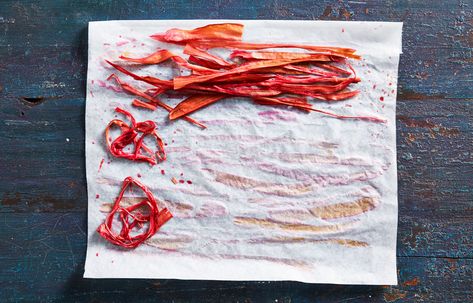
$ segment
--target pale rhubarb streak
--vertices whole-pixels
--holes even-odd
[[[373,210],[379,203],[373,198],[369,197],[363,197],[353,202],[333,204],[312,208],[311,207],[310,211],[314,216],[319,217],[323,219],[336,219],[340,218],[356,216],[369,211]]]
[[[192,236],[184,234],[176,234],[169,236],[160,234],[159,236],[149,239],[144,242],[146,245],[150,246],[164,250],[174,251],[178,250],[183,249],[190,246],[190,244],[195,240]]]
[[[255,226],[272,229],[277,229],[294,232],[304,232],[325,234],[330,233],[335,233],[344,231],[352,227],[354,224],[343,223],[339,224],[325,225],[315,225],[305,224],[291,223],[281,222],[275,220],[249,217],[238,216],[234,218],[234,223],[238,225]]]
[[[274,237],[256,238],[248,240],[249,243],[256,244],[296,244],[300,243],[303,244],[307,243],[336,244],[349,247],[366,247],[370,245],[367,242],[349,239],[341,238],[316,239],[312,238],[302,237],[287,237],[281,236],[279,237]]]
[[[370,197],[364,197],[353,201],[354,202],[349,202],[313,207],[298,208],[275,210],[271,210],[269,212],[271,219],[287,223],[302,223],[308,220],[312,220],[315,218],[319,218],[325,220],[342,219],[353,218],[374,209],[378,205],[378,201],[374,198]]]
[[[288,184],[270,183],[257,180],[232,174],[222,172],[209,169],[204,169],[210,172],[215,176],[215,181],[226,185],[240,189],[249,189],[263,193],[280,196],[292,196],[303,195],[308,193],[312,191],[312,186],[303,184]]]

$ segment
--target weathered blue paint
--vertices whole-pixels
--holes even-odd
[[[159,300],[181,302],[261,301],[266,302],[374,302],[385,301],[467,302],[473,300],[473,118],[473,53],[473,3],[469,1],[410,1],[366,3],[362,1],[243,1],[221,0],[197,1],[56,1],[15,1],[5,0],[0,2],[0,180],[0,297],[2,302],[35,301],[117,301],[134,300],[150,303]],[[82,280],[86,243],[86,201],[84,155],[84,107],[88,21],[120,19],[201,19],[205,18],[257,19],[365,20],[404,21],[403,50],[400,67],[397,129],[398,133],[399,225],[398,243],[399,287],[383,287],[314,285],[288,282],[233,282],[154,280]]]

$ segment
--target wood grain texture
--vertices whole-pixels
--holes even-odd
[[[370,1],[234,1],[230,0],[192,1],[25,1],[0,1],[0,172],[0,297],[4,302],[35,301],[41,295],[41,301],[123,301],[133,299],[142,301],[209,302],[233,301],[254,302],[346,302],[465,302],[473,300],[473,102],[473,1],[402,1],[398,2]],[[400,285],[392,287],[312,285],[288,282],[228,282],[161,280],[123,280],[82,280],[86,243],[86,197],[84,155],[84,117],[87,41],[87,22],[95,20],[130,19],[199,19],[204,18],[404,21],[403,46],[399,74],[397,120],[399,199],[398,263]]]

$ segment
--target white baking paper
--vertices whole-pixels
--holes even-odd
[[[203,130],[185,121],[167,122],[167,112],[161,109],[154,112],[131,107],[132,96],[115,91],[116,84],[105,79],[112,73],[116,73],[124,80],[144,90],[150,87],[115,71],[104,63],[104,59],[115,60],[122,54],[139,57],[149,54],[162,46],[178,53],[181,47],[162,44],[149,38],[151,34],[163,32],[172,27],[189,29],[222,20],[161,20],[157,21],[113,21],[89,23],[89,56],[86,110],[86,159],[88,194],[88,246],[84,278],[160,278],[230,280],[293,280],[314,283],[362,284],[396,284],[397,184],[395,118],[397,77],[401,40],[402,23],[299,21],[231,21],[245,24],[243,41],[274,43],[302,43],[356,48],[364,60],[351,62],[363,81],[353,86],[361,90],[361,94],[347,101],[330,103],[314,102],[314,107],[342,114],[375,116],[388,120],[385,124],[335,119],[316,113],[307,114],[294,109],[257,105],[244,99],[234,98],[222,101],[196,113],[192,117],[206,124],[209,129]],[[160,206],[169,208],[174,217],[144,244],[133,250],[125,250],[111,245],[97,234],[96,229],[104,220],[108,208],[118,194],[123,180],[127,175],[136,178],[149,187],[160,201]],[[166,143],[167,160],[155,166],[113,158],[107,151],[104,138],[104,128],[113,117],[124,118],[113,111],[118,106],[131,111],[138,121],[152,119],[158,123],[159,131]],[[161,66],[151,66],[144,69],[129,68],[140,74],[153,74],[163,78],[169,77]],[[182,99],[162,99],[173,106]],[[185,183],[171,183],[173,177]]]

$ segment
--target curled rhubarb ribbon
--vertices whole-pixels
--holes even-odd
[[[157,127],[155,122],[149,120],[142,122],[136,122],[133,116],[128,112],[118,107],[114,110],[124,115],[131,121],[131,126],[121,120],[117,119],[110,121],[105,130],[105,137],[108,148],[112,155],[119,158],[123,158],[135,161],[140,161],[147,162],[153,165],[157,164],[158,160],[163,162],[166,158],[163,141],[157,132]],[[156,140],[157,151],[155,152],[144,144],[144,138],[149,135],[151,136]],[[113,140],[110,137],[110,129],[115,126],[121,128],[121,135]],[[123,150],[129,145],[134,145],[134,150],[131,152],[127,152]]]
[[[116,199],[113,207],[103,223],[98,227],[97,231],[101,236],[112,244],[126,248],[135,248],[151,237],[158,231],[160,227],[172,218],[172,214],[165,208],[159,210],[156,200],[151,191],[144,185],[131,177],[127,177],[124,181],[121,191]],[[140,188],[146,196],[144,200],[128,207],[121,207],[120,203],[127,188],[134,185]],[[119,233],[113,232],[112,224],[117,213],[121,224],[121,229]],[[133,229],[141,230],[146,223],[148,223],[147,229],[140,234],[134,236],[130,235]],[[146,215],[140,210],[146,207],[148,211]]]

